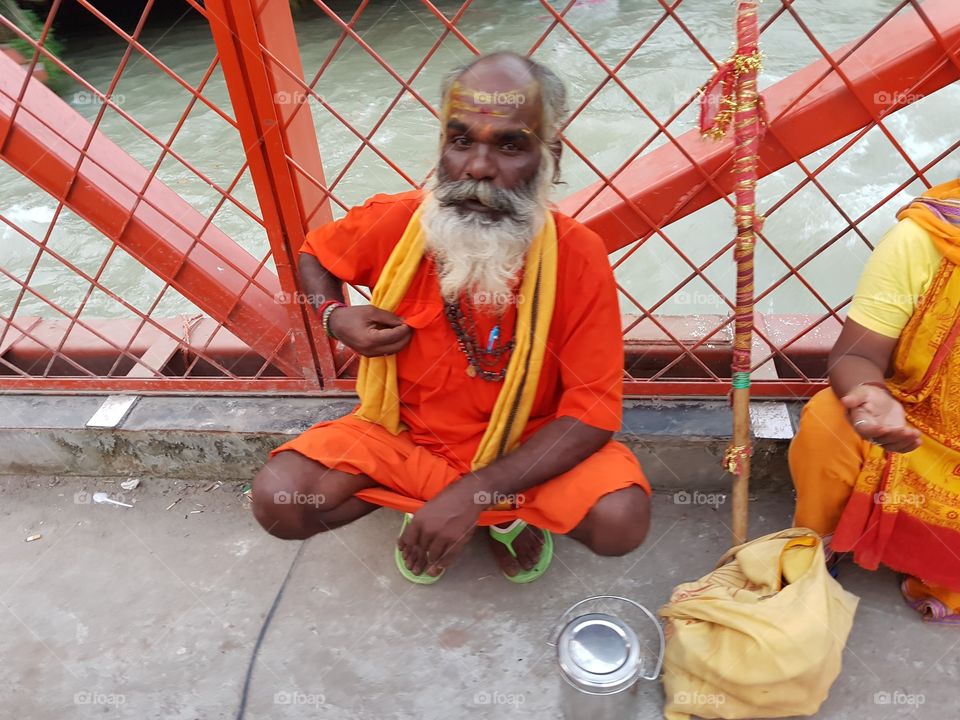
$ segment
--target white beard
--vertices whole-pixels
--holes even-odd
[[[435,192],[430,193],[424,203],[421,221],[425,236],[425,247],[437,260],[441,293],[445,301],[453,302],[464,292],[471,293],[469,298],[474,306],[486,310],[501,311],[513,302],[517,276],[524,266],[527,251],[535,235],[542,227],[549,209],[549,195],[552,185],[554,159],[545,147],[538,173],[530,187],[524,190],[509,192],[514,211],[496,219],[474,212],[462,212],[455,206],[442,206]],[[435,191],[439,183],[435,178],[429,186]]]

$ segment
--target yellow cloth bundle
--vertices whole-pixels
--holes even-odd
[[[472,463],[473,469],[479,469],[512,449],[519,440],[532,408],[544,359],[557,291],[557,238],[555,220],[548,210],[543,226],[533,239],[527,254],[523,278],[517,297],[517,318],[515,328],[515,343],[500,392],[487,428]],[[363,419],[380,424],[395,435],[401,431],[396,363],[396,356],[361,358],[357,384],[361,405],[356,414]],[[406,293],[423,257],[425,243],[420,219],[422,204],[411,218],[400,240],[392,252],[372,292],[371,305],[394,313]]]
[[[842,653],[859,599],[846,591],[827,573],[820,536],[807,528],[794,528],[762,537],[732,549],[722,557],[717,569],[697,581],[678,585],[659,614],[667,620],[667,641],[662,678],[666,697],[664,715],[667,720],[686,720],[691,716],[706,718],[763,718],[813,715],[819,708],[840,671]]]

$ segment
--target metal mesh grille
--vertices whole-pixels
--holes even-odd
[[[444,73],[478,53],[501,47],[502,28],[527,39],[521,50],[554,67],[570,83],[571,113],[564,127],[563,185],[558,188],[559,207],[599,232],[608,244],[620,289],[627,357],[624,388],[632,394],[723,394],[729,387],[734,271],[729,147],[700,139],[695,129],[698,87],[729,52],[734,6],[688,0],[637,2],[413,3],[312,3],[292,21],[287,0],[184,2],[185,19],[166,31],[210,50],[183,60],[149,21],[154,4],[148,1],[137,21],[120,26],[84,0],[77,4],[110,33],[94,61],[59,60],[5,17],[0,25],[34,50],[21,61],[0,57],[4,201],[0,205],[0,386],[7,388],[334,392],[352,389],[352,354],[334,355],[299,292],[293,265],[304,233],[378,192],[397,192],[422,185],[436,160],[438,82]],[[760,209],[767,217],[757,248],[757,331],[753,354],[756,394],[807,395],[824,384],[825,351],[835,337],[863,262],[903,201],[954,175],[958,141],[949,119],[958,97],[960,28],[946,0],[906,1],[854,17],[799,0],[763,4],[761,44],[766,53],[762,83],[770,119],[761,155]],[[43,59],[60,67],[71,87],[59,98],[30,75]],[[216,142],[216,153],[195,153],[197,136]],[[53,2],[43,32],[53,26],[61,3]]]

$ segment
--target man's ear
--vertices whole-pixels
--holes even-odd
[[[554,171],[552,181],[555,184],[561,183],[560,164],[562,153],[562,143],[559,138],[550,143],[549,148],[550,152],[554,159]]]

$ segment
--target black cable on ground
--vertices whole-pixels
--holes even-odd
[[[271,606],[264,620],[254,647],[245,679],[236,720],[243,720],[245,713],[254,669],[259,652],[275,612],[280,603],[282,596],[296,566],[309,540],[304,540],[297,551],[279,588]]]

